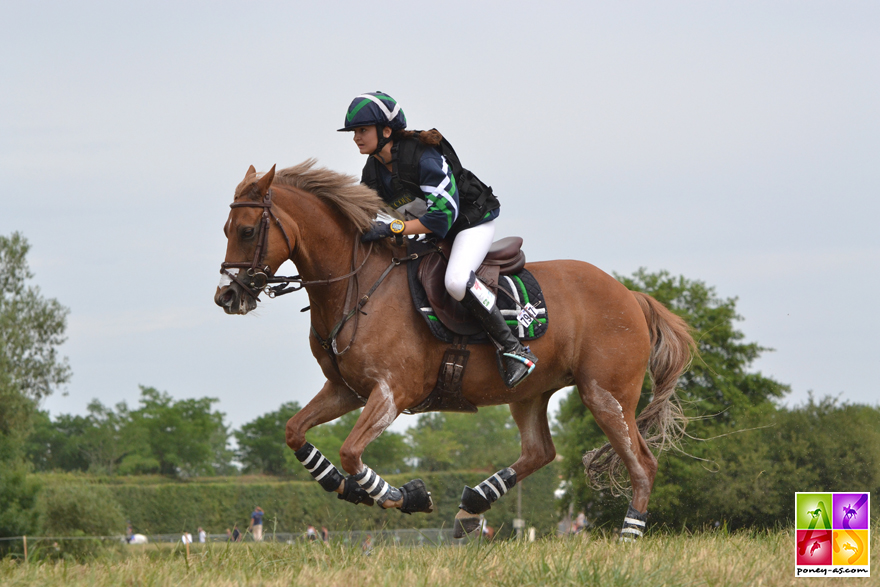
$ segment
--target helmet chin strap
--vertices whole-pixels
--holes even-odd
[[[376,125],[378,142],[377,147],[370,156],[375,156],[385,165],[389,164],[380,154],[382,150],[390,141],[392,137],[385,137],[383,132],[385,127],[384,126]]]

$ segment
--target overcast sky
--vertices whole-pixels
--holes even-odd
[[[361,92],[383,90],[399,100],[412,128],[437,128],[452,141],[464,163],[495,189],[503,204],[496,235],[521,234],[529,260],[575,258],[624,275],[643,267],[705,281],[722,297],[736,297],[746,339],[777,350],[760,358],[754,369],[792,386],[788,405],[804,402],[809,392],[877,406],[880,177],[880,4],[873,2],[761,2],[300,2],[4,2],[0,31],[0,235],[21,231],[31,243],[30,264],[43,293],[70,308],[67,343],[61,348],[74,369],[72,382],[43,405],[53,413],[83,413],[89,400],[136,405],[141,385],[153,386],[178,398],[212,396],[234,428],[290,400],[306,403],[324,382],[309,348],[305,294],[264,302],[255,316],[226,316],[212,301],[226,245],[222,230],[234,189],[249,168],[287,167],[313,156],[332,169],[358,175],[364,161],[347,134],[337,133],[350,100]],[[397,430],[415,422],[404,416]]]

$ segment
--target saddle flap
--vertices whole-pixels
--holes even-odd
[[[418,269],[418,277],[425,290],[430,304],[439,320],[454,333],[471,337],[483,331],[479,324],[462,305],[448,294],[445,285],[445,276],[447,265],[445,254],[433,254],[424,258]],[[493,243],[483,262],[476,272],[477,276],[496,293],[500,275],[512,275],[521,271],[524,267],[526,260],[521,248],[524,239],[515,236],[501,239]],[[451,243],[444,241],[440,245],[440,251],[451,251]]]
[[[425,290],[430,304],[439,320],[451,330],[458,334],[469,336],[482,332],[481,328],[477,322],[472,319],[468,311],[447,292],[445,285],[446,260],[440,253],[426,256],[419,267],[418,277]]]

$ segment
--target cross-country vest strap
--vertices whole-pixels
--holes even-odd
[[[416,197],[421,196],[419,163],[422,155],[427,147],[417,137],[395,140],[392,149],[392,169],[391,192],[392,202],[405,195]],[[379,168],[381,164],[376,158],[371,156],[363,167],[361,182],[381,194]]]
[[[420,168],[421,157],[428,146],[419,140],[418,135],[395,141],[392,147],[392,178],[391,187],[396,199],[405,194],[417,197],[421,195]]]

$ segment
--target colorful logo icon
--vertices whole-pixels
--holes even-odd
[[[870,493],[799,493],[795,497],[796,515],[796,577],[819,576],[823,577],[842,576],[853,576],[870,577],[870,531],[869,527]]]

